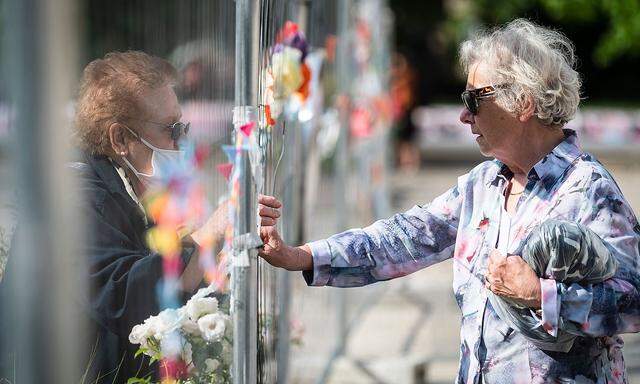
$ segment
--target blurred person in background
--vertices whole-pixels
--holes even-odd
[[[111,53],[88,64],[83,73],[76,107],[75,128],[80,153],[76,161],[69,164],[80,180],[81,189],[75,197],[88,226],[83,250],[88,270],[80,272],[78,278],[88,281],[89,293],[77,292],[81,304],[80,314],[90,326],[89,340],[77,341],[79,346],[92,352],[86,363],[87,371],[84,383],[125,383],[131,377],[155,376],[157,369],[141,357],[133,358],[138,346],[128,342],[132,327],[161,312],[157,297],[157,286],[163,275],[162,256],[149,249],[145,234],[154,224],[141,203],[147,190],[161,184],[160,170],[184,156],[177,143],[188,132],[188,124],[181,122],[181,109],[174,91],[177,72],[169,62],[142,52],[131,51]],[[182,234],[181,270],[181,286],[186,300],[199,286],[204,278],[199,263],[198,245],[206,242],[222,243],[226,221],[226,205],[221,205],[201,228]],[[6,292],[11,272],[8,268],[2,288]]]
[[[226,142],[228,138],[228,125],[234,105],[233,101],[234,95],[233,91],[234,75],[233,56],[223,47],[221,42],[214,39],[204,39],[187,42],[175,48],[170,55],[170,61],[175,67],[178,73],[179,83],[175,89],[181,104],[183,116],[191,124],[189,136],[199,143],[208,143],[213,144]],[[208,173],[214,176],[217,172],[213,171]],[[212,182],[207,185],[218,184]]]
[[[462,312],[460,360],[456,383],[627,383],[620,333],[640,332],[639,225],[634,213],[610,173],[591,155],[580,150],[575,132],[563,127],[573,118],[579,105],[581,80],[575,69],[576,61],[573,44],[561,33],[518,19],[492,31],[482,32],[460,45],[461,62],[468,76],[460,120],[469,126],[483,154],[494,159],[482,163],[458,179],[458,183],[428,204],[414,206],[409,210],[361,229],[354,229],[298,247],[284,245],[275,227],[279,203],[262,200],[260,214],[271,226],[263,224],[261,235],[265,244],[259,254],[272,265],[302,272],[308,286],[356,287],[403,276],[453,257],[455,298]],[[532,231],[549,220],[571,221],[597,234],[618,264],[613,277],[596,284],[568,284],[537,274],[520,256]],[[518,303],[539,318],[539,328],[553,337],[562,331],[577,336],[567,352],[540,349],[501,318],[488,299],[489,292]]]
[[[405,56],[399,53],[393,55],[391,74],[391,89],[390,91],[393,109],[393,115],[395,123],[396,155],[396,164],[400,169],[413,170],[417,170],[420,165],[420,154],[419,149],[416,143],[416,136],[417,130],[412,121],[412,113],[414,109],[417,97],[416,96],[418,81],[418,75]]]

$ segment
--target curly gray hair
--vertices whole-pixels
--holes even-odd
[[[497,90],[496,103],[514,114],[520,112],[527,98],[531,97],[535,105],[535,114],[542,123],[549,126],[564,125],[574,117],[580,101],[581,78],[575,69],[576,61],[573,43],[562,33],[539,26],[525,19],[517,19],[501,27],[490,31],[482,31],[472,38],[462,43],[459,54],[462,66],[467,74],[471,65],[482,62],[487,65],[491,72],[489,76],[495,84],[504,84],[508,86]]]

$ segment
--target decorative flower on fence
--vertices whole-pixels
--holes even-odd
[[[272,48],[269,67],[264,71],[262,80],[263,92],[264,117],[266,125],[275,125],[276,120],[281,113],[285,104],[292,99],[299,103],[305,102],[309,95],[309,85],[311,78],[311,70],[305,62],[309,47],[303,34],[295,23],[287,21],[276,37],[276,45]]]
[[[302,85],[303,81],[301,66],[301,61],[302,53],[298,49],[286,46],[279,46],[273,54],[271,58],[271,66],[270,71],[274,79],[274,97],[277,99],[285,99],[291,95]]]

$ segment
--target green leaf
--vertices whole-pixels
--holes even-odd
[[[127,384],[151,384],[151,382],[149,378],[129,378],[126,383]]]
[[[136,352],[134,356],[134,358],[136,358],[140,355],[145,353],[148,350],[145,348],[139,348]]]
[[[218,342],[216,342],[211,344],[208,350],[210,356],[219,356],[222,352],[223,348],[222,343]]]

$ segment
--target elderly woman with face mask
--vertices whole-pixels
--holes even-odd
[[[400,277],[447,259],[453,258],[455,296],[462,313],[460,361],[456,383],[627,383],[619,333],[640,332],[639,226],[635,215],[610,173],[591,155],[580,150],[575,132],[563,128],[576,112],[580,98],[580,78],[576,71],[573,45],[564,35],[523,20],[516,20],[500,28],[479,35],[463,43],[460,50],[461,62],[468,76],[460,120],[468,125],[484,155],[495,159],[481,163],[459,179],[453,187],[433,201],[361,229],[354,229],[295,248],[282,243],[274,225],[261,228],[265,245],[260,255],[272,264],[291,270],[301,270],[309,286],[355,287]],[[555,349],[533,341],[537,335],[525,335],[504,313],[494,296],[518,306],[525,315],[538,321],[531,326],[553,341],[561,334],[569,334],[572,340]],[[558,263],[566,255],[554,245],[582,250],[581,257]],[[584,273],[596,259],[603,267],[591,281]],[[548,265],[539,267],[540,258],[520,257],[530,251],[539,253]],[[277,209],[266,204],[262,208],[263,216],[275,217]],[[582,265],[577,272],[574,263]]]
[[[87,363],[89,367],[89,378],[99,378],[98,382],[121,383],[134,376],[143,377],[149,368],[141,363],[143,359],[134,357],[137,347],[129,342],[128,336],[133,326],[158,313],[160,309],[157,299],[157,284],[163,276],[162,257],[149,249],[145,241],[146,230],[153,225],[141,202],[146,191],[161,184],[162,170],[180,161],[182,154],[177,143],[188,131],[189,124],[181,121],[181,110],[174,90],[176,71],[167,61],[141,52],[114,52],[88,64],[83,73],[76,112],[76,133],[82,153],[79,159],[71,164],[81,177],[83,207],[88,225],[86,255],[89,270],[87,276],[91,292],[84,298],[94,331],[88,343],[95,348],[95,354]],[[199,265],[198,245],[207,242],[221,243],[226,220],[225,208],[219,208],[202,227],[183,235],[181,259],[181,287],[186,297],[202,283],[203,272]]]

